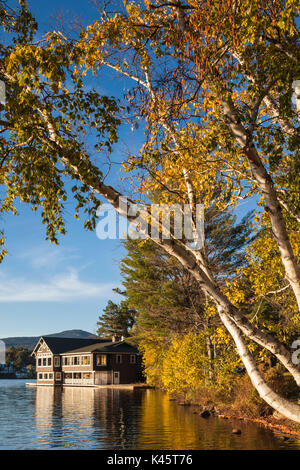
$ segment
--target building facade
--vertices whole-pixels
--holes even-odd
[[[136,347],[125,341],[109,341],[105,339],[93,339],[41,337],[38,342],[32,354],[35,356],[36,362],[37,385],[46,385],[89,386],[136,383],[143,381],[141,358]]]

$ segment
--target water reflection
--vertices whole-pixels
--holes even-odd
[[[146,449],[156,448],[185,449],[269,449],[286,448],[286,443],[282,443],[281,436],[277,436],[272,432],[262,427],[249,423],[244,423],[240,421],[233,422],[216,418],[205,419],[196,414],[193,414],[193,408],[188,408],[176,405],[168,399],[167,395],[150,391],[144,396],[142,417],[138,441],[138,447]],[[234,426],[242,429],[242,434],[237,436],[231,433]],[[291,445],[296,445],[294,441]]]
[[[297,441],[284,442],[272,432],[252,424],[245,424],[240,422],[236,424],[223,420],[210,418],[206,420],[193,413],[191,409],[179,406],[169,400],[167,395],[153,390],[139,391],[134,391],[69,387],[62,390],[48,387],[39,387],[36,391],[35,413],[36,433],[39,448],[82,448],[115,449],[271,449],[298,447]],[[238,426],[243,431],[241,436],[233,435],[231,431],[233,426]]]
[[[284,443],[281,436],[256,425],[239,422],[235,423],[213,418],[206,420],[195,414],[191,408],[179,406],[169,400],[167,395],[154,390],[134,391],[69,387],[64,389],[48,387],[29,388],[25,386],[25,382],[20,380],[0,380],[0,449],[108,449],[112,450],[125,449],[167,449],[171,450],[190,449],[300,449],[300,443],[294,438]],[[232,427],[238,427],[243,431],[241,436],[232,435]]]
[[[37,437],[40,446],[53,448],[62,447],[67,448],[71,447],[82,448],[115,448],[126,449],[135,447],[136,426],[138,411],[141,406],[142,393],[109,389],[99,389],[75,387],[67,387],[62,389],[47,387],[37,387],[36,392],[35,414]]]

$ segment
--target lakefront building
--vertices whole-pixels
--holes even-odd
[[[115,337],[110,340],[97,338],[92,339],[51,337],[41,337],[38,342],[32,353],[36,359],[37,385],[61,385],[84,386],[110,385],[135,383],[143,381],[141,362],[141,358],[136,347],[123,340],[119,341]]]

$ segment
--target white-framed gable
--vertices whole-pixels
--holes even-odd
[[[47,356],[54,354],[52,352],[45,341],[43,337],[41,337],[37,344],[32,353],[32,355]]]

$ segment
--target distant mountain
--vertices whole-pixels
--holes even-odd
[[[5,342],[6,348],[12,347],[13,346],[17,348],[25,348],[31,350],[33,350],[38,341],[41,336],[35,337],[16,337],[0,338]],[[74,338],[97,338],[97,336],[93,334],[83,330],[69,330],[58,333],[45,335],[40,335],[43,336],[51,337]]]

